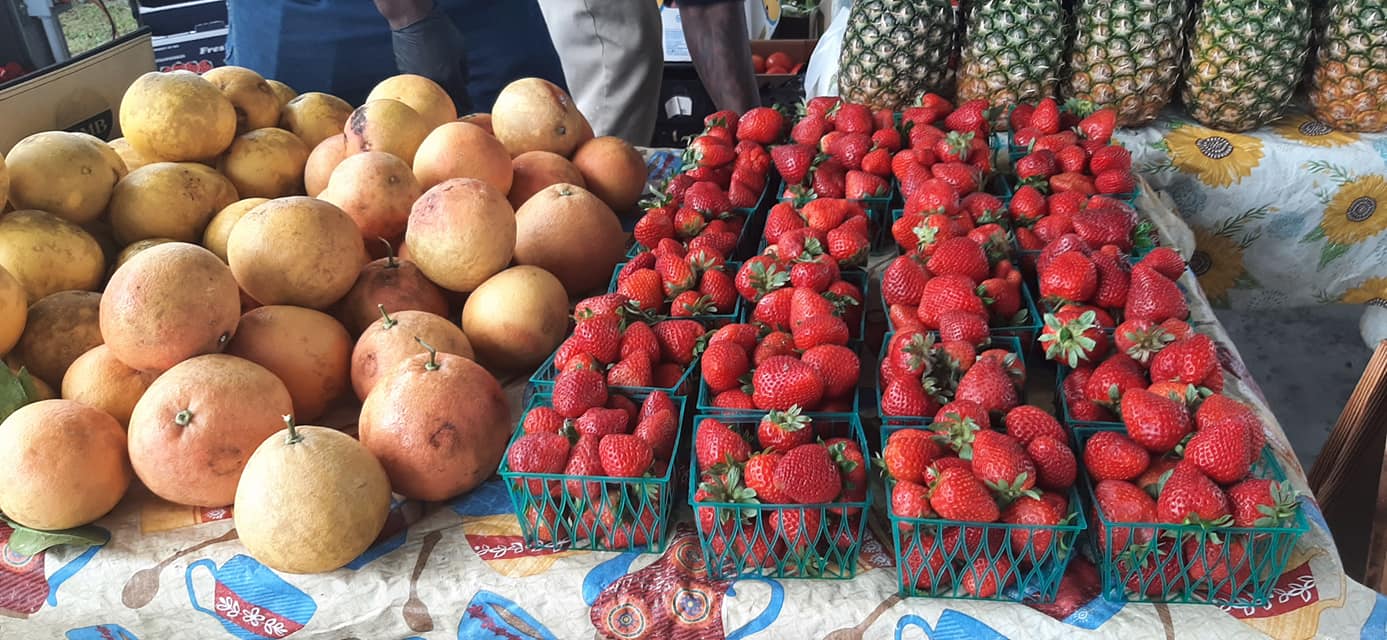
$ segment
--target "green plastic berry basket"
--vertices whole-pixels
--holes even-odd
[[[841,271],[840,276],[842,280],[850,283],[857,287],[862,296],[862,304],[859,308],[861,312],[858,323],[849,324],[850,344],[860,342],[865,339],[867,314],[866,306],[870,293],[869,289],[873,279],[867,272],[853,269]],[[746,301],[742,302],[740,322],[748,323],[752,322],[756,304]]]
[[[738,295],[732,309],[726,313],[715,313],[690,316],[672,316],[667,313],[652,314],[655,320],[676,319],[690,319],[699,321],[712,328],[735,322],[741,317],[744,300]],[[608,294],[617,292],[618,278],[622,270],[628,262],[621,262],[616,265],[609,281]],[[725,272],[734,277],[741,266],[740,262],[727,261],[724,266]],[[668,299],[664,306],[668,306]]]
[[[816,504],[761,504],[757,502],[696,502],[695,497],[702,477],[697,459],[694,455],[690,462],[690,485],[688,494],[709,578],[716,580],[731,580],[741,576],[756,575],[772,578],[847,580],[856,575],[865,538],[872,496],[871,482],[867,483],[866,494],[862,500]],[[861,421],[856,415],[838,418],[813,417],[816,438],[843,437],[855,441],[863,453],[866,477],[871,478],[871,464]],[[699,423],[708,418],[719,420],[736,430],[753,433],[760,418],[698,415],[694,419],[695,440]],[[782,518],[789,522],[818,521],[798,534],[787,533],[777,524]]]
[[[894,206],[899,206],[901,198],[899,182],[894,175],[890,177],[889,190],[885,195],[864,198],[848,199],[859,204],[867,214],[870,224],[870,250],[874,252],[883,249],[890,240],[890,214]],[[795,203],[795,198],[784,195],[788,187],[783,180],[778,181],[773,203]],[[764,250],[765,240],[761,239],[760,250]]]
[[[684,397],[692,395],[695,389],[694,384],[698,362],[696,358],[686,369],[676,385],[672,387],[638,387],[610,386],[608,391],[624,394],[647,394],[658,391],[662,391],[671,396]],[[557,350],[546,359],[529,379],[526,394],[529,398],[539,394],[551,394],[559,372],[554,363]]]
[[[1093,194],[1105,196],[1114,200],[1120,201],[1133,206],[1143,193],[1142,188],[1138,185],[1132,191],[1124,193],[1108,194]],[[1014,195],[1016,191],[1021,185],[1015,174],[1006,174],[1007,189],[1010,194]],[[1042,193],[1049,195],[1048,187],[1041,189]],[[1012,159],[1014,164],[1016,159]]]
[[[1074,429],[1084,428],[1091,430],[1125,430],[1125,425],[1118,419],[1111,421],[1088,421],[1075,419],[1070,412],[1068,403],[1063,387],[1065,378],[1072,372],[1071,368],[1061,364],[1057,366],[1055,397],[1056,408],[1060,419],[1063,423]]]
[[[1011,326],[991,327],[989,333],[994,336],[1009,336],[1016,337],[1028,350],[1034,345],[1042,326],[1040,314],[1033,295],[1028,284],[1023,283],[1020,289],[1024,305],[1024,310],[1018,313]],[[884,289],[878,286],[877,294],[883,309],[886,313],[887,332],[894,332],[896,328],[890,316],[889,309],[884,296]]]
[[[884,386],[878,371],[876,383],[874,387],[876,405],[882,426],[882,445],[889,430],[904,427],[923,427],[933,423],[933,416],[891,416],[884,413],[882,401]],[[989,338],[989,344],[979,349],[1002,348],[1016,355],[1023,369],[1025,369],[1025,350],[1021,341],[1015,336],[992,334]],[[883,338],[878,363],[885,361],[894,332],[888,332]],[[1025,404],[1026,392],[1025,384],[1018,387],[1018,394],[1022,404]],[[937,339],[937,332],[925,332]]]
[[[773,167],[767,174],[766,182],[755,206],[744,208],[734,208],[731,212],[742,215],[744,221],[733,255],[727,256],[728,260],[740,256],[740,252],[747,244],[751,229],[769,207],[775,193],[775,188],[781,182]],[[626,254],[627,259],[640,253],[651,249],[633,241]],[[682,166],[676,173],[684,173]]]
[[[701,414],[722,419],[732,418],[737,419],[751,419],[758,420],[767,414],[770,410],[754,409],[732,409],[714,406],[714,394],[700,375],[697,379],[698,392],[696,400],[696,409]],[[859,416],[862,408],[864,390],[860,383],[851,400],[851,408],[846,411],[808,411],[803,414],[815,419],[822,418],[839,420],[854,416]],[[874,366],[872,362],[862,361],[862,355],[865,351],[861,342],[851,341],[846,346],[859,356],[860,378],[870,374],[866,367]]]
[[[1069,512],[1064,522],[1053,526],[997,523],[970,523],[929,518],[909,518],[896,515],[889,496],[896,482],[887,479],[888,513],[892,527],[897,573],[898,593],[902,596],[1015,602],[1029,604],[1054,603],[1063,576],[1072,558],[1079,535],[1087,526],[1077,492],[1071,488],[1068,495]]]
[[[1288,565],[1295,546],[1309,528],[1303,509],[1298,508],[1288,524],[1277,527],[1240,528],[1158,523],[1118,523],[1110,521],[1096,505],[1092,483],[1084,464],[1080,464],[1080,482],[1084,487],[1084,498],[1093,510],[1094,526],[1089,528],[1089,547],[1102,578],[1102,598],[1114,602],[1205,604],[1227,607],[1260,607],[1268,605],[1272,591]],[[1250,477],[1284,482],[1287,477],[1267,446],[1253,468]],[[1074,432],[1080,447],[1094,434],[1107,429],[1078,428]]]
[[[531,398],[511,439],[499,468],[499,474],[505,482],[526,548],[560,550],[633,551],[643,553],[659,553],[665,550],[670,511],[675,501],[673,461],[657,476],[630,478],[516,472],[510,469],[508,459],[510,448],[523,434],[524,417],[536,407],[551,405],[551,396],[542,394]],[[671,397],[680,415],[674,450],[677,457],[682,438],[685,398]],[[639,404],[649,393],[623,393]]]

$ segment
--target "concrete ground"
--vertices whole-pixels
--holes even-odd
[[[1312,465],[1371,356],[1359,335],[1358,322],[1363,307],[1355,305],[1325,305],[1316,307],[1269,311],[1241,311],[1217,310],[1217,314],[1264,394],[1307,472]]]

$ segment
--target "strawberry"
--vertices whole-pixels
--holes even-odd
[[[728,190],[728,203],[730,208],[743,209],[748,209],[754,207],[759,199],[761,191],[761,188],[752,188],[745,183],[737,180],[735,178]]]
[[[527,413],[522,423],[522,433],[560,433],[564,426],[564,418],[551,407],[540,406],[532,409]]]
[[[1227,495],[1211,480],[1192,464],[1187,461],[1176,466],[1157,499],[1157,521],[1178,524],[1218,524],[1230,519],[1230,507]]]
[[[771,148],[771,156],[777,170],[788,185],[803,184],[808,175],[818,150],[813,145],[803,144],[789,144],[776,146]]]
[[[1126,392],[1121,399],[1121,414],[1129,436],[1151,452],[1161,454],[1171,451],[1192,429],[1189,413],[1182,404],[1143,389],[1134,389]]]
[[[1036,105],[1024,103],[1020,103],[1014,107],[1008,117],[1008,122],[1010,131],[1015,132],[1021,129],[1030,127],[1030,122],[1036,109]]]
[[[786,563],[792,567],[811,548],[816,545],[820,532],[823,518],[822,511],[815,509],[785,508],[770,511],[769,523],[778,541],[784,544],[786,551]]]
[[[821,164],[810,174],[811,182],[811,188],[815,197],[839,199],[845,197],[846,189],[846,169],[840,164],[834,160],[830,159]]]
[[[601,465],[599,449],[599,438],[591,436],[582,436],[572,445],[569,457],[562,473],[571,476],[601,476],[606,475]],[[564,482],[564,491],[570,498],[580,501],[596,502],[602,498],[602,482],[584,482],[576,480],[569,480]]]
[[[765,336],[755,348],[753,354],[753,365],[758,367],[768,359],[775,356],[791,356],[795,355],[793,336],[783,331],[773,331]]]
[[[1116,112],[1110,109],[1100,109],[1079,121],[1078,128],[1085,139],[1101,143],[1108,143],[1116,127]]]
[[[578,351],[591,355],[603,364],[617,361],[621,355],[621,321],[614,315],[599,315],[576,323],[572,338]]]
[[[737,232],[730,231],[722,232],[714,232],[705,230],[689,241],[689,247],[691,251],[705,248],[713,251],[724,258],[730,255],[736,246],[738,238]]]
[[[1045,185],[1050,177],[1060,173],[1057,156],[1050,150],[1037,150],[1017,160],[1014,168],[1017,178],[1024,185]]]
[[[989,430],[980,430],[975,433],[971,449],[971,461],[974,475],[1005,501],[1010,501],[1032,490],[1035,484],[1037,474],[1034,464],[1019,441],[1010,436]]]
[[[1124,308],[1126,319],[1145,319],[1157,324],[1168,319],[1183,319],[1188,317],[1188,308],[1183,295],[1173,281],[1157,272],[1150,267],[1139,263],[1132,271],[1127,303]]]
[[[861,133],[870,135],[874,128],[872,113],[870,109],[864,105],[843,102],[839,104],[836,111],[830,112],[829,117],[836,131],[847,133]]]
[[[675,234],[673,215],[665,208],[650,210],[637,221],[634,227],[633,232],[635,239],[641,246],[652,247],[660,240],[666,238],[673,238]]]
[[[618,283],[617,292],[626,296],[641,310],[650,311],[658,311],[665,301],[664,283],[658,272],[652,269],[639,269],[631,274],[627,279]]]
[[[741,378],[749,372],[750,366],[747,352],[738,345],[725,341],[709,345],[704,352],[701,361],[702,378],[714,394],[738,387],[741,383]]]
[[[732,277],[722,270],[711,270],[703,273],[699,284],[698,291],[702,296],[707,298],[710,305],[707,311],[719,314],[731,314],[735,309],[738,295]]]
[[[1058,511],[1049,503],[1037,497],[1023,496],[1007,506],[1000,516],[1003,523],[1023,526],[1011,529],[1008,533],[1009,543],[1016,558],[1021,561],[1036,564],[1046,561],[1055,548],[1055,532],[1051,528],[1059,525],[1064,514]]]
[[[1006,433],[1020,441],[1023,445],[1027,445],[1036,438],[1047,437],[1063,442],[1067,440],[1067,433],[1055,417],[1048,412],[1035,406],[1029,405],[1020,405],[1007,412],[1003,418],[1003,423],[1006,429]]]
[[[1172,381],[1198,385],[1211,374],[1219,369],[1217,349],[1210,337],[1204,334],[1196,334],[1188,338],[1171,342],[1152,357],[1151,362],[1150,377],[1153,382]]]
[[[1265,442],[1265,432],[1261,421],[1253,409],[1227,396],[1216,394],[1204,399],[1195,413],[1194,419],[1199,430],[1208,429],[1230,423],[1242,426],[1247,432],[1250,445],[1250,450],[1254,458],[1261,455]]]
[[[900,482],[923,483],[926,468],[943,453],[939,446],[935,443],[928,431],[912,429],[904,429],[890,434],[881,453],[881,464],[890,477]]]
[[[752,410],[756,409],[750,395],[740,388],[730,390],[717,394],[713,400],[713,406],[719,408]]]
[[[580,436],[588,436],[600,438],[605,435],[617,433],[629,433],[628,425],[631,419],[630,415],[623,409],[595,407],[587,410],[578,418],[574,422],[574,429]]]
[[[890,507],[892,516],[899,518],[927,518],[933,515],[928,499],[928,490],[917,482],[897,480],[891,492]],[[909,523],[900,523],[903,531],[912,528]]]
[[[620,359],[626,359],[638,355],[642,355],[652,363],[660,361],[660,350],[658,340],[650,326],[644,322],[632,322],[621,336],[620,349]]]
[[[959,381],[954,397],[959,400],[968,400],[976,403],[991,413],[1005,413],[1020,404],[1017,388],[1004,368],[994,360],[980,360],[971,367]]]
[[[553,392],[553,407],[563,417],[572,419],[577,418],[589,409],[605,405],[608,398],[607,387],[603,374],[587,369],[575,369],[561,372],[556,376]]]
[[[774,471],[774,485],[792,501],[799,504],[817,504],[831,502],[842,492],[842,480],[838,467],[830,455],[826,446],[819,444],[803,444],[786,451]]]
[[[1147,450],[1123,433],[1112,431],[1101,431],[1093,435],[1086,443],[1083,453],[1084,465],[1095,480],[1130,480],[1139,476],[1150,464],[1150,456]]]
[[[695,439],[695,456],[700,467],[706,469],[727,461],[744,462],[750,457],[750,446],[742,437],[725,424],[712,418],[705,418],[698,424]]]
[[[601,437],[599,444],[599,454],[602,468],[606,475],[614,477],[640,477],[648,471],[653,463],[653,453],[648,443],[635,435],[617,433]]]
[[[859,170],[851,170],[846,174],[845,192],[846,197],[850,199],[861,199],[879,197],[889,194],[890,186],[884,178],[878,175]]]
[[[775,470],[783,457],[782,453],[767,451],[752,454],[745,464],[743,474],[747,488],[755,492],[755,496],[761,504],[788,504],[791,500],[775,485],[774,478]]]
[[[1130,284],[1130,276],[1121,263],[1115,252],[1099,251],[1090,256],[1098,275],[1098,284],[1092,299],[1093,303],[1106,308],[1120,308],[1125,304]]]
[[[918,312],[919,319],[927,328],[938,329],[939,321],[944,312],[954,310],[968,311],[986,316],[987,311],[982,299],[977,295],[975,281],[963,275],[946,275],[932,278],[925,283]]]
[[[692,289],[697,284],[697,277],[692,267],[684,257],[674,256],[662,256],[656,262],[655,271],[661,275],[663,289],[667,297],[674,297],[685,291]]]
[[[944,127],[952,131],[965,132],[979,132],[986,133],[989,129],[989,101],[984,99],[969,100],[961,104],[944,119]]]
[[[662,321],[654,324],[652,328],[660,344],[662,360],[685,366],[689,365],[694,359],[699,348],[699,342],[705,331],[702,325],[698,321],[683,319],[676,319]]]
[[[1071,222],[1076,234],[1093,247],[1100,247],[1104,245],[1112,245],[1121,250],[1129,250],[1132,245],[1130,237],[1135,223],[1135,218],[1117,207],[1091,206],[1071,216]]]
[[[842,266],[856,266],[865,265],[867,256],[870,249],[870,241],[865,234],[854,231],[845,230],[844,226],[829,231],[827,235],[829,254]]]
[[[994,522],[1001,516],[996,502],[986,486],[969,471],[961,468],[949,468],[942,471],[932,487],[929,498],[931,505],[942,519],[969,522]]]
[[[1131,193],[1135,188],[1135,180],[1129,170],[1119,170],[1115,169],[1097,173],[1093,181],[1094,189],[1100,194],[1124,194]]]
[[[1227,492],[1232,508],[1233,526],[1246,528],[1259,527],[1280,527],[1287,526],[1293,521],[1297,507],[1297,493],[1288,482],[1274,482],[1270,479],[1246,479],[1229,488]]]
[[[715,216],[731,210],[731,204],[725,191],[714,182],[696,182],[685,192],[684,206],[706,216]]]
[[[1186,266],[1184,259],[1173,249],[1169,247],[1156,247],[1141,260],[1140,264],[1145,265],[1169,279],[1176,280],[1184,273]]]
[[[641,418],[632,434],[642,439],[651,447],[656,460],[669,460],[672,455],[679,425],[676,411],[670,410],[660,410],[659,412]]]
[[[1074,454],[1064,440],[1046,435],[1036,437],[1026,444],[1026,453],[1032,460],[1036,469],[1036,485],[1044,489],[1063,491],[1073,486],[1077,473],[1077,462]]]
[[[904,380],[898,379],[887,382],[882,389],[881,409],[882,415],[896,417],[925,417],[931,414],[938,406],[934,399],[926,395],[918,380]]]
[[[857,387],[860,376],[860,363],[857,354],[850,348],[834,344],[823,344],[806,349],[800,359],[815,371],[823,382],[824,398],[840,398],[849,396]]]
[[[873,145],[877,148],[887,152],[887,159],[889,160],[889,154],[900,150],[903,145],[902,137],[899,131],[893,126],[879,128],[871,134]]]
[[[1094,496],[1097,508],[1107,521],[1115,523],[1150,523],[1156,521],[1156,504],[1151,496],[1134,484],[1122,480],[1104,479],[1097,482],[1094,488]],[[1111,531],[1111,552],[1116,552],[1125,548],[1133,541],[1140,543],[1148,541],[1154,536],[1154,529],[1144,529],[1132,527],[1114,527]],[[1096,524],[1100,527],[1099,544],[1107,544],[1101,530],[1103,524],[1099,520]]]
[[[812,409],[817,406],[823,396],[823,385],[814,369],[796,358],[788,356],[773,356],[758,365],[753,376],[753,400],[758,408],[768,410],[787,410],[796,405],[804,409]]]
[[[731,163],[735,159],[736,155],[732,145],[725,140],[711,136],[703,135],[694,138],[689,144],[685,154],[685,160],[699,167],[717,167]]]
[[[1054,257],[1040,273],[1039,282],[1041,296],[1071,302],[1085,302],[1091,299],[1098,287],[1098,272],[1091,259],[1078,252],[1067,252]]]
[[[736,137],[740,140],[746,140],[764,145],[768,145],[778,141],[785,125],[784,117],[779,111],[766,107],[756,107],[745,112],[738,121],[736,131]]]
[[[617,362],[607,373],[607,385],[615,387],[650,387],[654,385],[653,367],[649,358],[642,354],[637,354]]]
[[[1075,173],[1060,173],[1050,177],[1048,182],[1051,193],[1074,192],[1089,195],[1097,194],[1093,179],[1086,175]]]
[[[966,311],[952,310],[944,313],[940,316],[938,329],[941,340],[963,342],[975,345],[982,345],[989,340],[989,330],[987,316]]]
[[[1072,367],[1077,367],[1080,361],[1093,362],[1105,356],[1109,348],[1109,340],[1102,330],[1102,326],[1096,311],[1084,309],[1074,306],[1067,306],[1052,314],[1045,314],[1043,328],[1038,341],[1046,347],[1046,355],[1047,359]]]
[[[888,305],[902,304],[919,305],[923,291],[929,277],[922,264],[911,255],[902,255],[891,261],[881,276],[882,297]]]
[[[1089,162],[1090,168],[1095,175],[1110,171],[1119,171],[1130,172],[1132,165],[1132,157],[1130,151],[1119,145],[1105,145],[1094,152]]]
[[[830,153],[832,157],[840,163],[846,170],[857,170],[861,169],[862,160],[872,148],[870,136],[864,133],[846,133],[841,138]]]
[[[1121,354],[1114,354],[1095,367],[1083,389],[1084,398],[1091,402],[1110,407],[1116,407],[1119,401],[1130,390],[1147,388],[1148,384],[1144,371],[1133,359]]]
[[[1246,477],[1250,471],[1253,454],[1250,448],[1245,427],[1232,423],[1225,423],[1197,431],[1186,445],[1184,450],[1185,460],[1191,462],[1213,481],[1225,485],[1234,483]]]
[[[567,437],[560,433],[525,433],[512,443],[506,455],[507,463],[511,471],[519,473],[557,474],[563,473],[568,457],[570,445]],[[534,479],[527,482],[530,492],[537,496],[545,493],[556,494],[560,486],[555,482]]]
[[[1018,313],[1022,311],[1023,301],[1019,286],[998,278],[989,278],[981,282],[978,289],[979,294],[987,306],[992,318],[1001,322],[1003,326],[1015,324],[1024,324],[1024,322],[1016,322]]]
[[[1059,133],[1061,127],[1059,106],[1055,99],[1046,97],[1038,102],[1027,122],[1027,126],[1038,130],[1043,135]]]
[[[991,269],[986,253],[976,241],[967,237],[954,237],[936,242],[934,252],[926,264],[929,272],[937,276],[955,275],[964,276],[975,282],[980,282],[990,275]]]
[[[796,122],[791,130],[790,137],[794,143],[805,145],[817,145],[822,137],[832,130],[832,126],[825,118],[807,115]]]
[[[795,406],[783,411],[771,411],[759,422],[757,430],[757,439],[761,447],[770,451],[784,453],[800,445],[812,442],[814,434],[809,418],[802,414],[799,407]]]

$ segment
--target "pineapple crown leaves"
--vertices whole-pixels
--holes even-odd
[[[1294,517],[1298,508],[1298,499],[1301,493],[1294,489],[1288,481],[1273,482],[1270,486],[1270,493],[1273,505],[1258,505],[1257,510],[1261,515],[1254,523],[1256,527],[1282,527]]]
[[[811,420],[808,416],[803,414],[802,409],[799,405],[793,405],[785,411],[773,410],[767,414],[766,420],[783,431],[790,432],[795,432],[811,426]]]
[[[1022,472],[1011,482],[1001,480],[985,483],[993,492],[1002,508],[1004,508],[1023,496],[1040,500],[1040,492],[1033,488],[1023,488],[1030,475],[1026,472]]]
[[[1089,330],[1097,326],[1097,314],[1091,310],[1083,313],[1080,317],[1063,324],[1054,314],[1048,313],[1044,315],[1044,331],[1038,340],[1046,346],[1046,358],[1053,360],[1058,360],[1073,368],[1077,367],[1080,359],[1087,360],[1087,355],[1096,345],[1095,340],[1084,335]]]

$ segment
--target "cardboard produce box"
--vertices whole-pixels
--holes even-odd
[[[104,140],[110,140],[120,136],[118,117],[119,104],[128,86],[139,76],[155,69],[153,46],[149,30],[145,27],[95,50],[20,78],[9,84],[0,86],[0,151],[7,152],[18,141],[33,133],[50,130],[78,131],[88,133]]]

